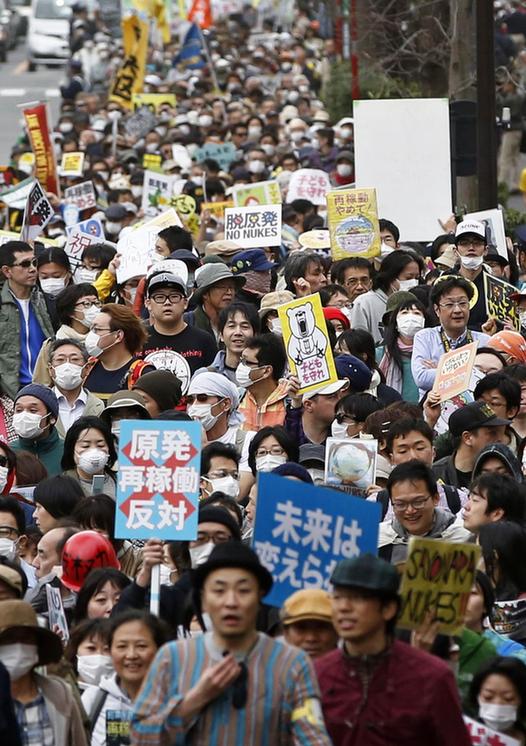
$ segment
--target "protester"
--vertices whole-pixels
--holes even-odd
[[[329,652],[336,647],[338,638],[332,622],[332,609],[329,595],[326,591],[311,589],[305,589],[296,592],[287,598],[283,605],[281,612],[281,621],[284,639],[290,644],[303,649],[313,660]]]
[[[526,731],[524,726],[526,694],[526,664],[512,658],[498,657],[489,662],[478,671],[473,680],[470,689],[470,703],[477,718],[490,728],[517,740],[518,744],[526,741]]]
[[[239,406],[239,412],[244,416],[243,429],[249,431],[257,431],[266,426],[283,425],[285,418],[285,399],[290,389],[289,382],[281,379],[285,371],[287,359],[281,338],[273,334],[263,334],[252,338],[248,340],[242,353],[235,374],[237,384],[245,389],[245,394]]]
[[[24,450],[34,454],[42,462],[50,476],[61,473],[60,463],[63,453],[63,443],[55,426],[59,416],[59,405],[56,395],[48,388],[40,384],[29,384],[19,390],[15,398],[15,406],[13,418],[13,426],[19,438],[10,444],[14,451]]]
[[[83,492],[87,496],[93,493],[92,485],[94,476],[99,476],[103,478],[102,492],[115,496],[115,477],[112,467],[116,459],[116,453],[114,441],[111,432],[100,417],[82,417],[73,424],[69,429],[65,439],[61,465],[66,475],[71,477],[79,482]]]
[[[120,597],[122,590],[128,586],[130,582],[129,578],[119,570],[110,567],[91,570],[86,577],[78,593],[74,613],[74,623],[79,623],[87,619],[109,618]]]
[[[36,524],[43,534],[58,526],[62,518],[70,517],[83,495],[82,489],[78,481],[66,475],[58,475],[44,480],[37,484],[33,493],[35,508],[33,517]]]

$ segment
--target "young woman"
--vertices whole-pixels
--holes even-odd
[[[86,620],[73,627],[70,632],[70,637],[65,649],[64,656],[71,665],[77,675],[77,681],[79,688],[83,690],[90,686],[98,685],[101,679],[113,673],[113,663],[108,650],[107,635],[109,623],[106,619],[97,618]]]
[[[469,696],[469,704],[472,711],[488,727],[514,739],[521,744],[526,744],[526,665],[514,657],[497,657],[485,664],[475,675],[471,684]]]
[[[116,481],[112,468],[117,456],[113,437],[110,431],[99,417],[87,416],[78,419],[68,430],[64,443],[64,450],[61,463],[66,475],[74,478],[79,482],[86,497],[92,494],[92,484],[93,476],[98,475],[104,476],[103,492],[114,497]]]
[[[283,426],[268,426],[263,428],[255,434],[249,446],[248,463],[254,476],[259,472],[268,472],[281,464],[288,462],[298,462],[299,458],[299,449],[297,444]]]
[[[130,584],[130,579],[122,572],[114,568],[106,567],[92,570],[85,579],[78,594],[75,609],[74,618],[76,623],[89,619],[109,618],[114,607],[118,602],[122,590]]]

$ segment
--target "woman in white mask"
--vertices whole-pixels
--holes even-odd
[[[39,284],[44,293],[54,299],[63,290],[72,282],[72,275],[71,268],[68,256],[63,249],[56,247],[50,247],[37,256],[37,268]]]
[[[471,684],[469,695],[470,710],[478,714],[478,719],[491,729],[514,739],[517,744],[526,744],[526,665],[519,659],[512,657],[496,657],[483,665],[475,675]]]
[[[79,481],[85,496],[93,494],[92,484],[94,476],[99,476],[104,478],[102,493],[115,497],[115,479],[112,468],[116,458],[116,453],[113,436],[105,424],[97,417],[88,416],[79,418],[69,429],[64,442],[64,454],[62,460],[62,466],[65,474]]]
[[[111,676],[113,672],[113,664],[106,639],[106,626],[102,619],[88,619],[72,627],[70,634],[70,638],[65,650],[64,656],[72,666],[77,675],[77,683],[81,692],[91,685],[98,685],[103,677]]]
[[[385,378],[385,382],[401,394],[404,401],[418,403],[419,399],[418,387],[415,383],[411,369],[411,363],[413,348],[413,341],[416,333],[426,326],[425,306],[415,297],[401,291],[392,296],[388,301],[384,321],[388,319],[385,329],[384,336],[385,343],[383,348],[379,348],[379,353],[381,360],[379,367]]]
[[[297,462],[299,458],[299,449],[298,445],[284,427],[280,426],[267,426],[258,431],[250,443],[248,462],[255,478],[258,472],[269,472],[281,464],[288,462]]]
[[[60,438],[55,426],[59,413],[59,405],[55,393],[48,387],[38,384],[30,384],[20,389],[16,396],[14,405],[13,426],[18,438],[10,444],[14,451],[25,450],[38,457],[47,470],[49,477],[61,473],[61,460],[63,452],[63,442]]]

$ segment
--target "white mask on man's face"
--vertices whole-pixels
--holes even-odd
[[[8,672],[12,681],[16,681],[24,676],[28,673],[38,664],[39,658],[38,649],[36,644],[19,643],[18,642],[5,645],[0,645],[0,662],[4,665]]]

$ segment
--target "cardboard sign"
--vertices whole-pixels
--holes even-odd
[[[252,544],[261,561],[273,575],[274,585],[264,602],[271,605],[281,606],[286,598],[296,591],[307,588],[330,589],[330,577],[337,563],[342,559],[355,557],[368,552],[377,555],[378,529],[381,510],[380,504],[349,496],[319,486],[315,487],[271,474],[259,473],[258,492]]]
[[[131,15],[122,20],[123,43],[124,49],[124,59],[110,87],[109,100],[117,103],[124,108],[131,110],[133,94],[140,92],[143,86],[146,60],[148,46],[149,26],[148,22],[139,19],[138,15]]]
[[[441,394],[441,401],[448,400],[469,389],[469,386],[476,354],[477,342],[473,342],[457,349],[451,350],[440,357],[437,367],[435,381],[432,390]]]
[[[486,310],[488,317],[493,318],[501,322],[512,321],[516,330],[519,331],[521,326],[516,303],[510,297],[512,294],[517,292],[517,288],[502,280],[486,272],[483,273],[485,295],[486,299]]]
[[[20,234],[14,231],[10,231],[0,230],[0,246],[10,241],[15,240],[20,240]],[[51,239],[44,236],[40,236],[38,241],[46,246],[58,246],[58,242],[54,239]],[[17,488],[17,492],[20,490]]]
[[[484,225],[486,232],[486,242],[489,248],[493,248],[503,257],[508,259],[508,255],[503,214],[499,208],[492,209],[465,214],[462,220],[474,220],[480,222]]]
[[[155,215],[162,212],[169,207],[172,194],[173,177],[148,170],[144,172],[142,201],[141,208],[145,215]]]
[[[46,583],[46,590],[48,610],[49,627],[52,631],[56,625],[61,634],[62,641],[65,643],[69,640],[69,630],[63,606],[60,588],[52,586],[50,583]]]
[[[35,240],[43,231],[54,215],[53,207],[47,198],[38,180],[34,184],[28,195],[27,200],[20,240],[26,242]]]
[[[28,195],[35,183],[35,179],[32,177],[28,177],[28,178],[4,190],[0,195],[0,200],[7,206],[13,209],[24,210],[26,204]]]
[[[402,604],[398,625],[403,628],[416,629],[423,623],[427,614],[433,612],[434,618],[440,623],[439,631],[445,634],[455,634],[463,625],[466,605],[473,584],[481,547],[474,544],[448,542],[435,539],[412,537],[409,542],[409,551],[402,578],[401,589]]]
[[[200,472],[200,456],[202,433],[200,423],[194,422],[122,420],[119,441],[115,537],[145,539],[153,537],[168,541],[175,540],[191,540],[196,538]]]
[[[157,172],[158,173],[162,173],[161,162],[162,164],[162,158],[160,154],[145,153],[143,156],[142,165],[144,169]]]
[[[327,193],[327,207],[328,223],[331,240],[331,253],[334,261],[355,256],[359,256],[369,259],[380,255],[380,249],[381,241],[376,200],[376,189],[344,189]]]
[[[121,256],[120,264],[117,270],[117,282],[120,284],[133,277],[145,275],[152,263],[152,257],[154,253],[156,237],[160,230],[172,225],[183,227],[175,209],[171,208],[149,221],[126,232],[124,236],[117,242],[117,249]]]
[[[291,373],[298,377],[300,384],[299,394],[322,388],[338,379],[319,294],[315,293],[279,306],[277,310],[281,324],[284,343]]]
[[[132,103],[135,110],[145,107],[149,108],[154,114],[159,114],[162,108],[168,106],[174,110],[176,106],[176,96],[172,93],[144,93],[134,93],[132,97]]]
[[[277,181],[270,180],[253,184],[234,186],[232,189],[232,196],[235,206],[249,206],[261,204],[281,204],[282,200],[280,187]]]
[[[131,742],[130,728],[131,724],[132,714],[131,710],[106,710],[105,716],[106,718],[106,738],[105,742],[106,746],[128,746]]]
[[[60,169],[61,176],[81,176],[83,172],[85,153],[83,152],[67,152],[63,154]]]
[[[234,202],[230,200],[226,201],[216,202],[203,202],[201,206],[201,213],[206,210],[210,213],[213,218],[217,221],[224,222],[224,217],[225,209],[234,207]]]
[[[139,139],[143,137],[154,128],[157,122],[157,118],[148,107],[140,107],[135,113],[128,117],[125,123],[124,128],[127,135],[135,139]]]
[[[473,720],[464,714],[463,718],[469,733],[473,746],[520,746],[521,742],[518,740],[502,733],[495,731],[479,721]]]
[[[46,103],[37,103],[33,105],[21,105],[22,110],[32,150],[35,155],[35,175],[45,191],[53,193],[60,197],[60,191],[54,147],[50,135],[48,107]]]
[[[325,206],[327,193],[331,190],[331,185],[329,175],[325,172],[319,169],[299,169],[293,173],[289,183],[286,200],[288,204],[297,199],[306,199],[318,206]]]
[[[194,155],[196,162],[200,163],[206,159],[214,159],[219,165],[221,170],[226,171],[235,159],[236,155],[236,149],[233,143],[227,142],[229,143],[206,143],[201,147],[197,149]]]
[[[329,437],[326,442],[325,457],[325,485],[330,486],[339,486],[352,490],[357,494],[364,495],[367,488],[375,483],[378,444],[377,440],[370,440],[355,438],[337,438]]]
[[[276,246],[281,245],[281,205],[265,205],[259,206],[227,208],[225,212],[225,239],[236,243],[245,248],[256,248]]]
[[[64,195],[66,202],[76,205],[80,211],[97,207],[95,190],[92,181],[86,181],[68,188],[64,190]]]
[[[105,238],[103,227],[101,221],[95,217],[66,228],[67,240],[64,249],[70,258],[76,265],[80,264],[83,252],[86,247],[90,245],[103,242]]]

